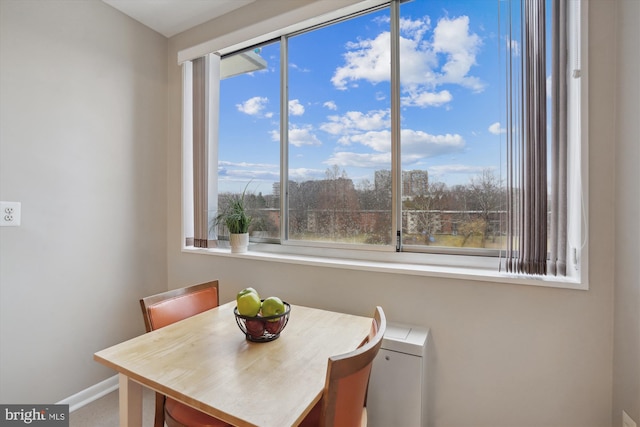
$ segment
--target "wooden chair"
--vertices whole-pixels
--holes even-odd
[[[359,427],[367,425],[366,399],[370,375],[373,362],[381,346],[386,327],[386,318],[382,308],[377,306],[375,313],[370,334],[357,349],[351,352],[329,358],[325,386],[322,398],[300,424],[301,427]]]
[[[205,283],[181,288],[142,298],[140,302],[147,333],[218,306],[219,302],[218,280]],[[222,421],[165,396],[160,393],[156,393],[156,399],[154,427],[164,427],[165,423],[170,427],[225,427],[230,425]]]

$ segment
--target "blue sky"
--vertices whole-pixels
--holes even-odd
[[[504,97],[498,51],[501,38],[498,34],[498,2],[491,0],[442,1],[432,0],[414,0],[401,5],[401,84],[402,162],[404,170],[427,169],[431,180],[444,182],[449,185],[464,184],[484,169],[493,169],[499,175],[503,129],[500,124],[501,102]],[[375,170],[390,169],[389,11],[387,9],[293,37],[289,42],[289,178],[294,180],[323,179],[327,169],[336,165],[359,185],[366,180],[373,184]],[[239,191],[252,179],[252,191],[270,195],[273,183],[279,181],[279,119],[280,44],[276,43],[261,47],[260,55],[269,63],[265,70],[222,80],[221,85],[219,191]]]

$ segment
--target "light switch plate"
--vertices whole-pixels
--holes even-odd
[[[21,218],[21,202],[16,202],[0,201],[0,226],[20,226]]]

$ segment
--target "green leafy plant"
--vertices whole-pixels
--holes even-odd
[[[245,196],[247,188],[249,184],[247,184],[241,195],[233,195],[229,201],[228,205],[217,216],[214,225],[224,224],[228,229],[230,234],[238,234],[247,233],[250,225],[252,221],[252,217],[247,214],[245,203]]]

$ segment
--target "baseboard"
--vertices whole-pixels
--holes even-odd
[[[118,389],[119,386],[118,381],[118,375],[115,375],[107,379],[58,402],[57,404],[69,404],[69,411],[72,412],[114,391]]]

